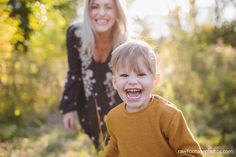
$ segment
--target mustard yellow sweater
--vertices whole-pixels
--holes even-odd
[[[202,156],[202,153],[199,145],[194,138],[189,129],[183,116],[182,112],[173,105],[159,96],[152,96],[152,97],[148,106],[138,112],[130,113],[125,110],[125,104],[123,103],[114,108],[109,112],[107,116],[106,121],[108,132],[110,136],[110,140],[104,150],[99,153],[99,157],[166,157],[185,156],[189,157]]]

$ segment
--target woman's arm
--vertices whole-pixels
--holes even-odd
[[[65,82],[64,89],[61,100],[59,110],[60,108],[60,111],[63,115],[63,120],[65,127],[71,130],[75,130],[75,113],[76,111],[81,109],[84,104],[85,106],[85,100],[84,91],[81,73],[81,61],[79,57],[79,53],[78,49],[80,46],[80,38],[76,36],[75,31],[80,28],[73,26],[73,25],[68,28],[66,36],[67,55],[68,63],[68,67],[67,78]]]

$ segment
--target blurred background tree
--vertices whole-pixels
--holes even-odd
[[[55,110],[59,101],[60,93],[62,86],[62,81],[65,76],[66,63],[65,50],[65,31],[72,18],[75,17],[77,3],[76,5],[74,1],[62,0],[57,1],[35,0],[28,1],[24,0],[1,0],[0,17],[0,36],[1,46],[0,44],[1,57],[0,86],[1,90],[0,95],[1,100],[0,105],[0,114],[1,128],[7,128],[0,131],[0,136],[2,139],[11,137],[17,133],[22,133],[18,130],[25,125],[42,123],[40,122],[47,117],[49,113]]]
[[[223,16],[223,11],[229,5],[236,8],[235,1],[226,0],[218,1],[216,0],[216,5],[212,12],[213,15],[212,20],[200,24],[195,21],[199,11],[195,6],[196,0],[190,0],[190,10],[188,15],[185,20],[187,24],[187,28],[181,25],[182,21],[180,19],[180,8],[178,7],[170,11],[170,20],[169,25],[171,33],[170,37],[159,39],[160,63],[160,68],[164,76],[163,84],[159,87],[162,94],[173,99],[182,109],[192,125],[191,127],[194,128],[194,132],[199,135],[199,139],[203,147],[206,148],[217,146],[232,148],[236,149],[236,124],[234,121],[236,110],[236,99],[235,95],[236,91],[236,83],[235,79],[236,73],[236,23],[235,19],[231,21],[227,21]]]

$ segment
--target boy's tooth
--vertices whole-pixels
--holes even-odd
[[[126,91],[130,92],[139,92],[141,90],[131,89]]]
[[[127,94],[127,98],[137,98],[141,95],[140,94],[136,93],[133,93],[136,95],[134,95],[130,93],[131,94]]]

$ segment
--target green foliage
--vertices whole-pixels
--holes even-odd
[[[174,33],[171,39],[162,40],[160,48],[160,56],[161,60],[160,67],[164,80],[159,90],[162,94],[171,96],[170,98],[179,105],[188,119],[195,123],[190,127],[197,129],[193,132],[197,132],[199,136],[209,137],[210,138],[219,137],[217,141],[212,143],[216,145],[220,144],[229,145],[236,147],[235,141],[236,124],[234,121],[236,110],[236,101],[235,97],[236,89],[236,83],[235,79],[236,73],[236,55],[234,45],[235,40],[231,40],[231,42],[224,42],[228,39],[228,35],[216,37],[215,30],[217,29],[212,26],[208,27],[204,25],[199,27],[198,33],[186,32],[178,29],[174,29]],[[219,32],[226,30],[229,26],[224,24],[221,28],[217,28]],[[213,36],[216,38],[214,42],[210,40]],[[235,30],[230,36],[236,36]],[[206,146],[205,140],[201,145]],[[233,22],[231,27],[235,27]],[[212,130],[215,130],[213,134]]]
[[[75,2],[66,0],[54,1],[46,1],[42,0],[38,1],[20,1],[7,1],[1,2],[0,15],[0,43],[0,89],[1,87],[0,96],[0,116],[1,128],[6,128],[0,131],[0,139],[3,140],[14,137],[17,133],[19,136],[21,133],[20,129],[26,125],[31,124],[38,125],[53,111],[57,110],[66,70],[65,33],[70,21],[74,15],[76,7]]]
[[[230,45],[234,47],[236,47],[236,39],[235,35],[236,21],[232,21],[232,22],[225,23],[220,27],[216,27],[212,24],[211,23],[207,23],[202,26],[198,28],[198,30],[196,34],[198,35],[198,40],[202,42],[202,43],[209,44],[216,44],[220,42],[222,42],[228,45]]]

